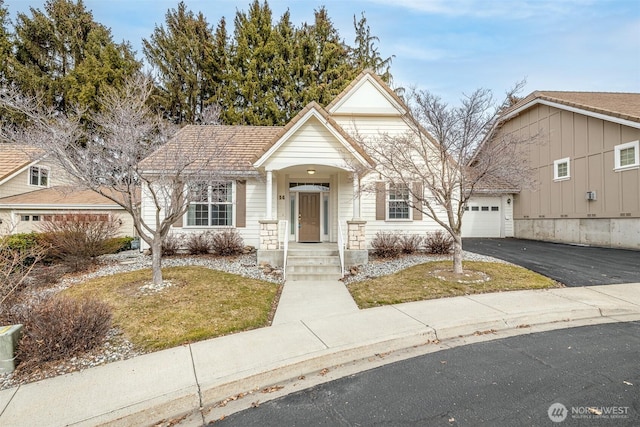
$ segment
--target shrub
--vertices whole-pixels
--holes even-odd
[[[197,234],[191,234],[186,237],[186,241],[185,245],[189,253],[193,255],[207,254],[210,252],[212,245],[212,240],[210,232],[204,232]]]
[[[42,241],[49,247],[48,251],[50,256],[63,262],[76,271],[84,269],[96,257],[108,253],[113,247],[109,245],[109,241],[119,229],[119,223],[113,219],[92,216],[79,214],[68,214],[59,219],[43,222],[40,228]]]
[[[7,239],[0,239],[0,311],[4,308],[10,307],[15,296],[26,286],[28,277],[39,262],[45,256],[45,251],[40,244],[28,245],[24,245],[20,244],[10,248]]]
[[[105,337],[111,326],[111,310],[105,303],[92,299],[75,299],[57,295],[43,300],[23,309],[24,332],[16,354],[22,369],[37,368],[40,363],[76,356],[103,343]]]
[[[1,244],[2,248],[14,250],[27,250],[33,248],[39,244],[39,235],[34,232],[29,233],[22,233],[11,235],[6,236],[2,238],[2,242]]]
[[[216,233],[212,237],[212,248],[218,255],[227,256],[236,255],[242,253],[244,246],[243,238],[233,229],[227,229]]]
[[[412,235],[403,235],[400,239],[399,243],[402,253],[407,254],[412,254],[420,250],[420,248],[424,240],[422,236],[414,234]]]
[[[131,249],[131,243],[135,238],[128,236],[123,237],[115,237],[107,240],[106,245],[108,249],[109,253],[116,253]]]
[[[181,239],[179,236],[169,233],[164,239],[162,243],[162,256],[172,256],[177,254],[181,246]]]
[[[447,254],[451,253],[453,245],[453,241],[452,237],[439,230],[438,231],[427,233],[427,237],[425,239],[425,247],[427,252],[431,254]]]
[[[378,231],[375,236],[371,243],[374,250],[374,254],[379,257],[386,258],[393,258],[397,257],[400,253],[400,239],[399,235],[395,233],[383,232]]]

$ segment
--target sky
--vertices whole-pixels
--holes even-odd
[[[382,57],[394,56],[391,69],[394,87],[414,88],[430,91],[452,105],[457,105],[462,97],[479,88],[491,89],[498,99],[518,81],[527,80],[521,96],[537,90],[640,92],[640,0],[314,0],[269,0],[275,23],[288,8],[294,26],[313,21],[313,10],[324,4],[341,36],[350,44],[354,43],[353,19],[364,12],[373,35],[379,38],[378,46]],[[143,59],[141,39],[149,39],[155,27],[163,24],[167,10],[176,8],[179,0],[84,0],[86,8],[92,11],[94,20],[110,28],[115,41],[130,41],[139,58]],[[247,11],[251,0],[185,0],[188,9],[196,13],[201,11],[213,28],[224,15],[229,33],[233,32],[233,20],[238,10]],[[12,18],[19,12],[30,14],[29,7],[44,9],[44,0],[4,0]]]

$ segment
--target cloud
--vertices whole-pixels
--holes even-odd
[[[488,18],[497,17],[513,19],[528,19],[538,16],[564,15],[583,7],[593,4],[594,0],[523,0],[516,2],[500,0],[486,0],[482,1],[474,0],[392,0],[393,6],[399,7],[428,14],[451,16],[470,16],[482,18]],[[390,6],[389,0],[368,0],[372,3]]]

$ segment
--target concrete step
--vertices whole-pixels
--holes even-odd
[[[340,262],[339,257],[335,256],[288,256],[287,261],[287,265],[322,265],[339,266]]]
[[[312,281],[317,282],[339,280],[341,277],[340,272],[334,273],[319,273],[317,272],[313,273],[309,272],[303,273],[291,273],[290,274],[288,270],[286,278],[287,281]]]
[[[287,265],[287,274],[300,273],[328,273],[326,274],[339,273],[340,271],[340,265],[310,265]]]
[[[321,248],[315,249],[294,249],[288,248],[288,257],[311,257],[334,256],[339,256],[339,253],[337,249],[319,249]]]

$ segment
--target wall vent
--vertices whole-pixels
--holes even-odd
[[[586,194],[586,200],[597,200],[596,192],[594,191],[587,191]]]

